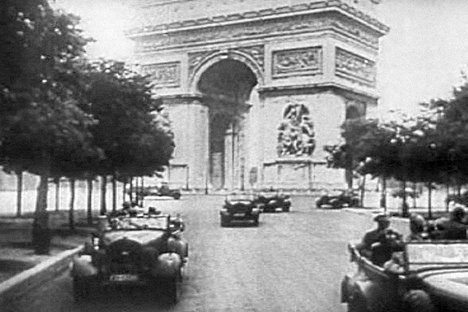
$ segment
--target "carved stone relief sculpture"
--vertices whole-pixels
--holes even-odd
[[[305,105],[297,103],[291,103],[286,106],[283,115],[283,120],[278,128],[278,157],[303,156],[311,156],[316,146],[315,139],[315,135],[313,122],[310,120],[309,111]]]
[[[336,50],[336,75],[350,80],[355,82],[362,83],[373,86],[375,85],[376,75],[376,71],[375,62],[367,59],[363,57],[337,47]]]
[[[305,48],[275,51],[273,53],[273,78],[298,75],[310,75],[321,74],[322,70],[322,47],[309,47]]]
[[[180,84],[180,62],[172,62],[168,63],[161,63],[145,65],[142,66],[142,74],[149,75],[151,80],[154,84],[155,87],[178,87]]]

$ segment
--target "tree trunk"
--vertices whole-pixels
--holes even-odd
[[[348,189],[352,189],[353,187],[353,171],[349,169],[345,169],[345,180],[347,184]]]
[[[133,185],[134,187],[133,182],[133,177],[130,177],[130,181],[129,194],[129,198],[130,202],[133,202],[133,190],[134,192],[133,187],[134,189]]]
[[[75,179],[70,179],[70,194],[69,213],[69,226],[70,230],[74,230],[75,228],[74,212],[75,196]]]
[[[48,254],[50,250],[50,245],[51,235],[49,227],[47,207],[48,181],[48,176],[49,175],[45,174],[40,177],[40,181],[37,190],[37,195],[35,211],[33,226],[32,231],[32,243],[34,250],[36,254]]]
[[[432,183],[429,182],[428,185],[428,218],[431,219],[432,219]]]
[[[102,176],[101,177],[101,202],[100,213],[101,215],[105,215],[107,213],[106,200],[107,181],[107,177],[104,175]]]
[[[22,214],[22,201],[23,183],[23,172],[18,172],[16,173],[17,177],[17,209],[16,213],[17,217],[20,217]]]
[[[360,187],[361,191],[360,197],[360,201],[361,207],[364,207],[365,191],[366,177],[367,176],[363,175]]]
[[[416,209],[417,207],[417,201],[416,196],[417,188],[417,184],[414,182],[412,186],[412,192],[413,208]]]
[[[56,178],[55,181],[55,211],[59,211],[60,207],[60,178]]]
[[[126,195],[127,183],[127,179],[126,177],[123,183],[122,198],[122,202],[125,202],[126,200]]]
[[[92,223],[92,203],[93,185],[93,180],[92,178],[88,178],[87,181],[87,222],[90,226]]]
[[[144,197],[143,193],[144,185],[144,177],[141,177],[141,194],[139,206],[142,207],[144,207]]]
[[[448,182],[447,181],[446,188],[446,198],[448,198],[448,197],[450,194],[450,186]],[[449,201],[447,200],[445,202],[445,207],[447,214],[449,211]]]
[[[386,177],[382,177],[381,180],[382,184],[381,186],[380,203],[380,207],[383,208],[385,213],[387,212],[386,192]]]
[[[402,194],[402,216],[404,217],[408,217],[409,215],[409,207],[407,203],[406,185],[406,181],[402,181],[402,187],[403,191]]]
[[[112,178],[112,211],[114,212],[116,211],[117,193],[117,180],[115,174]]]

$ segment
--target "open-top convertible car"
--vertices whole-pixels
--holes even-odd
[[[356,192],[352,190],[340,190],[338,191],[330,192],[323,195],[316,199],[316,207],[319,208],[330,207],[336,209],[346,207],[356,207],[360,206],[360,200]]]
[[[177,200],[181,198],[181,192],[179,189],[175,189],[171,188],[167,184],[163,184],[160,186],[147,186],[142,188],[140,187],[136,188],[135,192],[138,197],[142,198],[148,196],[164,196],[171,197]],[[131,191],[129,190],[126,192],[128,193]]]
[[[178,217],[172,219],[169,215],[155,214],[149,214],[142,216],[101,217],[99,221],[99,230],[92,235],[90,242],[85,244],[85,248],[81,254],[73,259],[71,272],[73,279],[73,286],[74,296],[76,300],[84,299],[104,286],[117,285],[142,285],[155,286],[155,289],[160,289],[165,298],[175,303],[180,295],[180,284],[182,280],[184,270],[188,257],[188,244],[181,238],[181,232],[184,228],[183,221]]]
[[[253,221],[253,225],[259,225],[259,220],[260,210],[257,206],[254,200],[254,196],[250,194],[231,194],[226,197],[224,204],[221,210],[220,209],[221,226],[225,226],[230,225],[232,221],[236,220],[240,220]]]
[[[437,241],[417,241],[406,243],[400,256],[401,262],[391,260],[384,266],[377,266],[368,259],[360,254],[353,245],[349,247],[351,258],[357,265],[357,272],[351,275],[347,275],[342,282],[342,302],[348,303],[348,311],[359,312],[423,312],[455,312],[468,311],[468,241]]]
[[[260,193],[255,200],[255,202],[258,206],[262,212],[275,212],[279,210],[283,212],[290,212],[291,203],[290,196],[277,192],[272,193]]]

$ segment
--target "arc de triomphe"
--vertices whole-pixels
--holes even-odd
[[[343,172],[326,168],[324,145],[337,142],[342,122],[347,118],[358,118],[377,105],[376,82],[376,64],[379,48],[379,38],[388,32],[388,28],[372,17],[379,0],[324,0],[320,1],[288,0],[131,0],[137,11],[136,25],[127,34],[135,43],[135,57],[142,72],[151,76],[155,86],[155,91],[165,104],[175,133],[176,150],[167,175],[171,184],[192,189],[236,189],[265,187],[305,189],[344,184]]]

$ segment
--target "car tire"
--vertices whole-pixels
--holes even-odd
[[[290,207],[283,207],[282,210],[284,212],[290,212]]]
[[[72,284],[73,291],[73,295],[75,302],[81,302],[89,298],[90,294],[90,282],[83,278],[75,277],[73,279],[73,286]]]
[[[361,294],[357,291],[355,291],[348,301],[348,312],[369,312],[366,301],[365,300]]]
[[[221,216],[221,221],[220,223],[222,227],[225,227],[229,225],[230,221],[228,217],[225,217]]]
[[[404,295],[403,300],[403,306],[404,304],[403,311],[406,312],[436,312],[435,308],[429,295],[425,291],[421,290],[410,290]]]
[[[163,291],[164,299],[166,299],[168,304],[175,304],[179,301],[181,293],[180,277],[178,276],[174,276],[176,277],[167,278],[164,282],[164,287]]]
[[[175,200],[179,200],[181,198],[181,194],[179,193],[177,193],[173,195],[173,197]]]
[[[256,226],[260,225],[259,224],[259,218],[257,215],[257,217],[253,219],[255,227]]]
[[[342,208],[342,203],[341,205],[340,201],[336,200],[332,201],[330,203],[333,208],[336,209]]]

